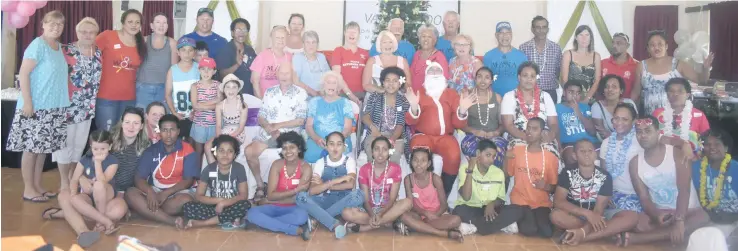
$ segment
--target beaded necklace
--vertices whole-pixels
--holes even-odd
[[[613,132],[609,139],[607,151],[605,159],[606,161],[606,170],[611,174],[613,179],[618,177],[624,173],[625,168],[626,156],[632,144],[635,133],[635,129],[633,128],[624,136],[622,146],[623,147],[617,148],[618,139],[617,141],[618,134],[617,132]]]
[[[386,120],[388,123],[389,121],[388,113],[387,111],[389,107],[387,107],[387,96],[385,95],[383,99],[383,107],[382,105],[383,111],[383,120]],[[396,114],[395,114],[393,122],[389,125],[388,126],[390,130],[394,130],[396,127],[397,122],[397,118]]]
[[[528,153],[529,145],[526,145],[525,156],[525,160],[527,172],[528,179],[532,185],[533,183],[535,188],[535,183],[533,182],[530,174],[531,170],[528,160]],[[541,144],[542,160],[542,168],[541,175],[543,179],[545,176],[545,156],[543,147]]]
[[[382,175],[383,181],[382,181],[380,197],[379,203],[378,203],[373,199],[375,198],[374,193],[374,182],[375,176],[374,171],[375,163],[373,160],[371,166],[370,186],[370,190],[372,193],[372,197],[371,195],[373,207],[374,206],[381,206],[384,200],[384,196],[386,188],[387,176],[387,172],[389,165],[389,161],[386,162],[385,168]]]
[[[488,109],[486,109],[487,111],[484,122],[482,121],[481,106],[479,101],[478,101],[476,105],[478,113],[478,119],[480,123],[482,126],[486,126],[488,124],[489,120],[489,102],[487,105]],[[485,100],[480,97],[478,100],[483,100]],[[485,91],[485,93],[489,94],[489,91]],[[488,96],[486,100],[490,100]],[[482,96],[480,95],[478,94],[478,96]]]

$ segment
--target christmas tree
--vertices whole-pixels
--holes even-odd
[[[419,27],[425,23],[428,19],[427,11],[430,6],[429,1],[425,0],[379,0],[379,15],[375,23],[375,31],[374,38],[375,40],[379,32],[386,30],[390,20],[394,18],[400,18],[405,22],[403,39],[407,40],[414,46],[418,44],[418,40],[417,31]]]

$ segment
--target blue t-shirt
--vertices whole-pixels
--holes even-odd
[[[484,65],[490,68],[497,77],[492,86],[494,92],[504,96],[508,92],[518,87],[518,79],[517,72],[519,65],[528,60],[527,56],[521,51],[513,47],[509,53],[503,54],[497,47],[496,49],[491,50],[484,55],[483,60]]]
[[[411,44],[406,40],[401,40],[398,45],[398,49],[394,52],[394,55],[403,57],[404,58],[408,61],[408,65],[411,65],[416,50],[412,44]],[[379,55],[379,53],[376,48],[376,44],[373,43],[371,48],[369,52],[370,56],[374,56]]]
[[[451,41],[446,39],[442,36],[439,36],[437,40],[436,47],[436,49],[442,52],[448,61],[449,65],[452,58],[455,57],[455,52]]]
[[[593,142],[598,141],[593,136],[587,133],[583,125],[576,115],[573,109],[561,103],[556,104],[557,117],[560,129],[560,135],[561,143],[574,143],[579,140],[586,138]],[[590,107],[584,103],[579,103],[579,109],[585,117],[591,118],[591,114]]]
[[[722,196],[721,194],[720,202],[717,208],[713,209],[718,212],[738,213],[738,162],[734,160],[731,160],[723,183]],[[714,191],[719,173],[719,170],[714,169],[709,165],[706,171],[707,178],[706,194],[708,201],[712,201],[714,196]],[[701,166],[701,158],[693,163],[692,168],[692,181],[699,194],[700,186],[700,180],[701,176],[700,172]],[[734,184],[733,181],[737,181]]]
[[[309,61],[304,53],[300,52],[301,53],[295,53],[292,58],[293,69],[294,69],[301,82],[312,88],[312,89],[317,91],[321,90],[321,79],[323,74],[331,70],[326,59],[325,55],[321,53],[317,53],[317,60],[313,61]]]
[[[182,37],[188,37],[193,39],[197,42],[202,41],[206,43],[208,47],[208,56],[211,58],[215,58],[220,50],[228,44],[228,40],[214,32],[211,35],[203,37],[196,32],[191,32],[193,33],[186,34]]]
[[[167,152],[162,140],[148,147],[142,154],[139,160],[139,164],[137,169],[138,177],[147,180],[149,184],[161,189],[166,189],[173,186],[183,179],[190,178],[198,178],[200,174],[200,164],[198,156],[191,145],[178,139],[175,143],[172,152]]]
[[[42,109],[62,108],[70,106],[71,104],[68,92],[68,67],[62,49],[62,45],[58,43],[58,49],[54,50],[40,37],[36,37],[29,45],[24,52],[23,59],[30,59],[35,61],[36,65],[30,74],[30,87],[33,107],[35,111]],[[22,95],[18,99],[16,109],[22,109],[24,102]]]
[[[83,166],[84,170],[83,171],[83,175],[87,178],[91,180],[96,177],[96,173],[93,159],[91,154],[86,154],[80,159],[79,163]],[[102,162],[102,169],[104,173],[110,165],[117,164],[119,163],[116,157],[109,153]],[[113,184],[114,179],[110,179],[108,183]]]

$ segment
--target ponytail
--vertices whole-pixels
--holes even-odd
[[[242,95],[239,95],[239,98],[241,102],[243,110],[244,109],[248,108],[247,107],[247,106],[244,100]]]
[[[135,35],[135,39],[137,50],[139,56],[141,61],[145,61],[147,54],[147,50],[145,41],[141,31],[140,29],[139,32]],[[130,14],[134,14],[138,15],[140,19],[140,23],[143,24],[143,18],[142,13],[135,9],[129,9],[124,12],[121,16],[121,24],[125,24],[125,21]]]

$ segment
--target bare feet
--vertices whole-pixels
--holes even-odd
[[[563,244],[575,246],[579,244],[582,241],[586,234],[584,229],[580,227],[580,229],[571,230],[567,230],[565,234],[565,236],[562,242]]]
[[[625,232],[618,234],[614,237],[616,237],[616,246],[621,247],[626,247],[629,245],[630,233],[626,232]]]

